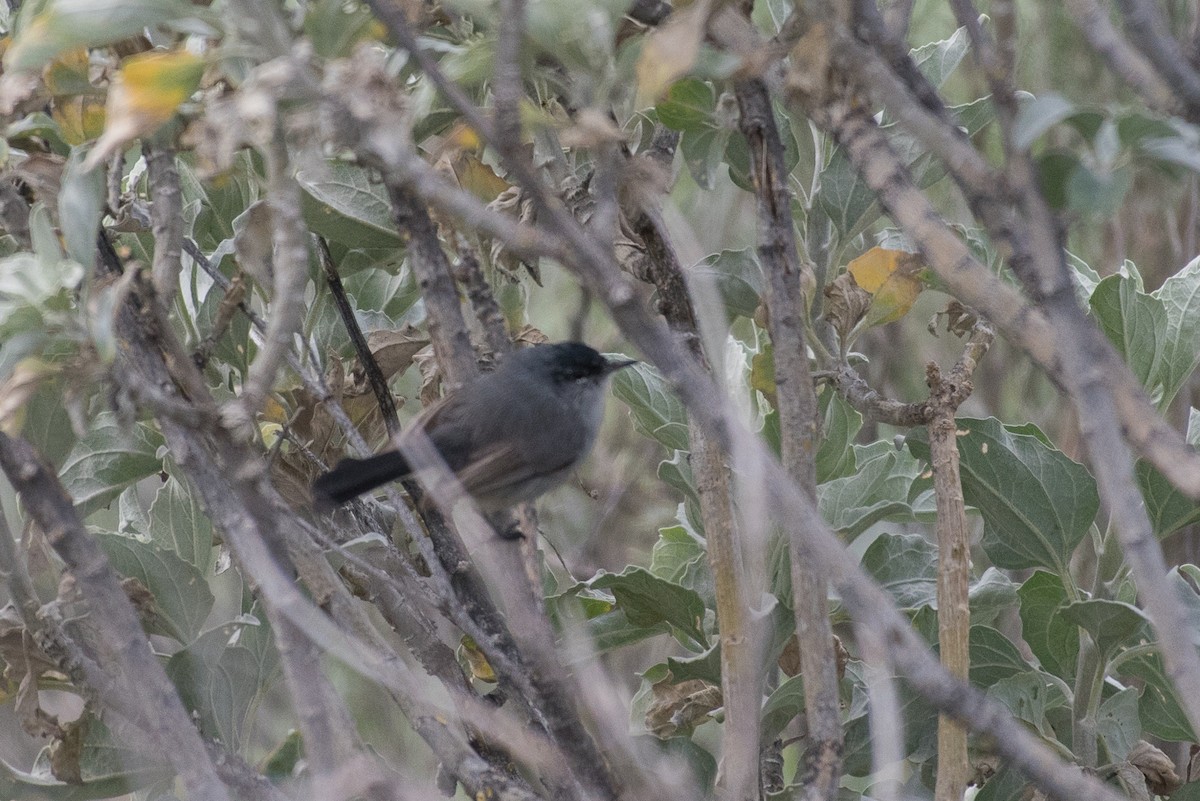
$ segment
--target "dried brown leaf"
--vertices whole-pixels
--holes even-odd
[[[709,717],[709,713],[723,705],[720,687],[699,679],[693,679],[676,684],[669,678],[652,686],[652,700],[646,712],[645,719],[647,727],[658,737],[665,738],[689,732]]]

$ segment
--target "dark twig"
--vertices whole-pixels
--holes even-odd
[[[370,386],[377,400],[389,435],[394,437],[401,429],[395,399],[359,325],[327,243],[323,237],[316,237],[319,259],[331,294]]]
[[[463,287],[480,326],[485,344],[492,354],[500,356],[512,349],[512,343],[507,332],[504,317],[474,249],[460,236],[457,250],[458,260],[454,267],[455,278]]]
[[[407,187],[385,178],[393,215],[400,233],[406,240],[410,265],[417,277],[429,318],[428,328],[436,357],[448,385],[453,388],[465,383],[475,374],[475,357],[448,261],[441,247],[434,224],[426,209]]]

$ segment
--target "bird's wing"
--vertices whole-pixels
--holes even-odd
[[[493,498],[498,506],[506,506],[535,497],[556,484],[563,474],[574,465],[575,459],[569,458],[549,463],[540,463],[536,469],[510,446],[500,446],[481,454],[457,473],[467,492],[478,498]],[[542,484],[538,479],[546,479]]]

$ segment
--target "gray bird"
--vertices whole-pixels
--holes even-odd
[[[637,362],[629,359],[609,360],[589,346],[575,341],[524,348],[505,357],[495,370],[454,391],[424,411],[409,428],[423,428],[438,453],[485,512],[497,511],[534,499],[563,482],[590,451],[601,423],[606,381],[614,372]],[[403,453],[388,451],[363,459],[346,458],[313,483],[314,505],[324,512],[390,481],[406,478],[412,472]]]

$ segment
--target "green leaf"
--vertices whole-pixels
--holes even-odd
[[[1076,110],[1075,104],[1061,95],[1053,92],[1047,92],[1023,104],[1018,113],[1013,130],[1013,147],[1018,150],[1026,150],[1043,134],[1055,125],[1071,116]]]
[[[1193,645],[1200,646],[1200,596],[1194,588],[1200,580],[1200,567],[1193,564],[1187,564],[1174,567],[1168,572],[1168,581],[1174,586],[1177,597],[1185,611],[1185,617],[1191,628],[1190,634]]]
[[[1163,345],[1161,374],[1163,390],[1162,396],[1158,401],[1159,409],[1166,409],[1200,362],[1200,257],[1166,280],[1152,295],[1163,303],[1167,314],[1167,327]]]
[[[329,161],[318,171],[301,170],[296,177],[303,192],[302,208],[306,223],[315,232],[329,239],[358,247],[376,248],[401,246],[403,242],[396,229],[389,200],[381,185],[371,179],[371,174],[365,168],[339,161]]]
[[[684,513],[680,520],[685,520],[702,535],[704,522],[700,509],[700,495],[696,495],[696,477],[691,474],[691,465],[688,461],[691,454],[685,451],[676,451],[672,457],[659,462],[659,480],[679,491],[683,496]]]
[[[829,162],[822,172],[820,190],[816,198],[840,235],[840,241],[849,241],[879,216],[879,208],[874,194],[860,178],[841,148],[836,148]]]
[[[655,108],[660,122],[669,129],[684,132],[698,132],[713,127],[712,117],[715,105],[715,95],[710,83],[692,78],[685,78],[674,83],[670,88],[665,99],[659,102]]]
[[[1142,728],[1145,732],[1165,740],[1185,742],[1194,742],[1196,738],[1183,710],[1176,697],[1172,681],[1167,675],[1161,657],[1157,652],[1139,656],[1121,663],[1120,675],[1140,678],[1144,683],[1138,707]]]
[[[180,556],[183,560],[196,567],[202,574],[206,574],[212,564],[212,550],[213,530],[211,522],[195,498],[191,490],[180,483],[173,475],[159,490],[150,508],[148,533],[155,544]]]
[[[1097,722],[1098,729],[1109,755],[1108,762],[1119,762],[1125,759],[1132,748],[1141,739],[1142,729],[1138,711],[1139,705],[1139,691],[1135,688],[1129,687],[1114,694],[1105,700],[1100,707]]]
[[[729,136],[724,156],[731,181],[740,188],[748,192],[755,192],[751,170],[751,156],[748,142],[739,130]],[[776,114],[777,128],[783,150],[784,172],[790,176],[800,159],[800,147],[791,126],[784,117]]]
[[[652,550],[650,572],[655,576],[677,585],[696,591],[710,608],[715,605],[715,588],[707,559],[707,547],[703,539],[682,524],[659,529],[659,538]]]
[[[983,687],[988,687],[1000,680],[1028,671],[1030,667],[1021,656],[1015,645],[999,631],[987,626],[976,625],[971,627],[969,633],[970,679],[973,684]]]
[[[959,27],[949,38],[927,44],[912,50],[909,55],[934,87],[940,87],[961,62],[965,56],[969,45],[969,37],[965,27]]]
[[[171,778],[173,774],[170,766],[126,745],[114,738],[103,722],[92,711],[85,711],[84,716],[66,726],[83,730],[78,743],[75,750],[63,749],[57,755],[57,767],[65,773],[78,772],[80,783],[63,783],[55,777],[48,748],[39,753],[29,773],[23,772],[0,760],[0,798],[16,801],[88,801],[125,795]]]
[[[905,452],[895,450],[890,443],[880,441],[868,446],[853,446],[857,471],[845,477],[833,479],[818,486],[818,506],[824,519],[850,540],[882,519],[913,520],[913,511],[909,500],[911,488],[921,472],[919,463]]]
[[[1070,206],[1071,198],[1070,194],[1073,175],[1082,168],[1078,156],[1072,152],[1059,149],[1051,149],[1038,154],[1035,160],[1039,186],[1049,205],[1056,210],[1065,210]]]
[[[727,318],[731,321],[738,316],[752,319],[759,305],[764,281],[759,263],[752,248],[733,251],[725,250],[707,257],[688,271],[689,283],[702,290],[711,286],[721,298]],[[699,305],[703,306],[703,299],[709,295],[701,291],[698,297]]]
[[[1093,315],[1104,332],[1146,390],[1152,393],[1157,385],[1167,329],[1167,312],[1161,300],[1139,291],[1133,278],[1117,274],[1103,279],[1092,294],[1089,302]]]
[[[1015,606],[1018,600],[1017,585],[1005,574],[990,566],[979,580],[969,586],[969,601],[972,620],[986,625],[998,614]]]
[[[619,372],[613,377],[612,386],[614,395],[628,406],[633,415],[635,428],[641,433],[661,443],[670,450],[690,451],[686,415],[682,404],[659,373],[649,365],[639,363]]]
[[[798,675],[786,679],[771,693],[763,707],[761,715],[762,737],[763,742],[772,742],[792,720],[804,711],[805,705],[802,676]]]
[[[1188,497],[1167,480],[1158,469],[1143,461],[1138,461],[1135,467],[1137,480],[1156,536],[1161,539],[1185,527],[1200,521],[1200,504]]]
[[[1047,671],[1065,680],[1073,680],[1079,649],[1079,637],[1076,625],[1062,616],[1061,611],[1068,601],[1068,595],[1060,577],[1054,574],[1038,570],[1018,590],[1023,637],[1036,657]]]
[[[1131,604],[1102,599],[1088,599],[1067,604],[1061,611],[1062,618],[1081,627],[1091,634],[1101,652],[1107,656],[1121,645],[1128,644],[1144,632],[1148,622],[1141,610]]]
[[[1053,740],[1058,738],[1046,717],[1047,709],[1069,706],[1060,686],[1045,674],[1035,670],[1028,670],[999,680],[985,688],[987,695],[1003,703],[1016,718],[1031,725],[1041,736]]]
[[[1066,187],[1068,207],[1074,211],[1106,218],[1119,212],[1133,179],[1131,169],[1125,165],[1109,170],[1091,168],[1081,163],[1069,176]]]
[[[87,154],[85,148],[73,147],[63,171],[61,189],[58,199],[58,210],[63,239],[68,255],[79,264],[90,267],[95,257],[96,247],[96,238],[105,204],[105,174],[103,170],[82,171],[81,165]]]
[[[59,476],[83,516],[106,505],[127,486],[161,470],[162,464],[156,453],[163,443],[161,435],[143,423],[123,426],[112,412],[104,412],[96,417],[89,432],[75,444],[60,469]]]
[[[21,27],[4,58],[5,71],[29,71],[38,69],[68,50],[96,47],[140,35],[147,28],[154,28],[165,23],[183,19],[212,18],[212,14],[184,0],[49,0],[27,24]]]
[[[684,132],[679,147],[689,171],[695,181],[702,189],[711,190],[715,187],[719,171],[725,167],[725,150],[732,131],[724,128],[706,128],[700,130]]]
[[[1081,303],[1087,305],[1090,301],[1090,297],[1102,279],[1098,273],[1079,257],[1067,251],[1066,255],[1068,264],[1071,268],[1071,273],[1076,285],[1076,294]]]
[[[234,621],[206,632],[188,647],[177,652],[168,660],[166,671],[178,689],[186,707],[192,712],[204,734],[218,739],[233,751],[239,751],[250,736],[256,710],[278,671],[278,657],[269,643],[268,631],[251,616],[243,616]]]
[[[288,732],[281,741],[261,764],[263,775],[273,782],[291,778],[297,766],[304,759],[304,752],[302,735],[294,729]]]
[[[845,754],[844,769],[847,775],[858,776],[868,775],[873,768],[871,741],[872,735],[868,715],[859,711],[867,706],[865,680],[859,675],[864,667],[860,664],[851,662],[847,667],[847,679],[854,681],[853,696],[850,711],[851,718],[845,727]],[[895,688],[898,696],[901,718],[904,722],[904,749],[906,756],[919,752],[929,754],[935,746],[937,711],[905,682],[896,681]]]
[[[41,386],[30,399],[25,408],[26,415],[21,434],[28,439],[50,464],[60,464],[77,441],[63,400],[64,382],[56,378]]]
[[[897,607],[903,610],[914,610],[924,606],[936,606],[937,599],[936,546],[924,537],[916,534],[895,534],[883,533],[867,549],[862,558],[862,566],[894,599]]]
[[[849,447],[863,425],[862,415],[831,389],[827,388],[817,397],[822,421],[822,438],[815,460],[817,483],[821,484],[833,479],[852,475],[856,469],[854,449]]]
[[[686,634],[702,649],[708,647],[707,639],[701,628],[705,614],[705,607],[699,595],[694,591],[660,578],[640,567],[629,567],[619,575],[602,570],[582,585],[593,590],[608,590],[612,595],[618,608],[634,626],[650,627],[660,623],[666,623]]]
[[[958,430],[967,432],[958,438],[964,499],[980,511],[984,520],[983,547],[995,566],[1008,569],[1043,567],[1064,574],[1071,554],[1090,528],[1100,504],[1095,482],[1085,468],[1044,443],[1042,439],[1005,426],[992,417],[984,420],[961,418],[957,421]],[[914,455],[926,460],[930,457],[925,429],[916,429],[906,440]]]
[[[102,534],[97,538],[113,566],[122,576],[139,580],[154,596],[156,614],[147,620],[143,610],[143,622],[148,631],[172,637],[185,644],[194,640],[198,635],[213,606],[214,598],[204,577],[196,567],[186,562],[175,553],[129,537],[113,534]]]
[[[1029,793],[1030,784],[1028,780],[1021,772],[1014,768],[1007,762],[1003,762],[997,774],[986,782],[976,795],[973,801],[1022,801]]]

